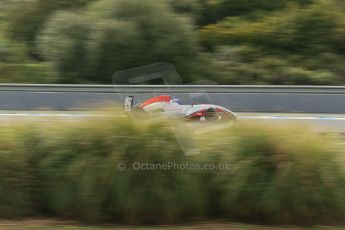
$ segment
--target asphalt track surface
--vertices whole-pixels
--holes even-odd
[[[215,104],[223,106],[233,111],[250,112],[285,113],[312,113],[345,114],[345,94],[329,94],[325,93],[321,94],[299,93],[240,93],[171,93],[170,95],[181,99],[183,104],[200,103]],[[21,111],[44,110],[63,111],[86,110],[105,105],[123,104],[124,97],[130,95],[135,97],[135,103],[141,102],[156,95],[164,94],[164,92],[160,93],[105,93],[83,92],[38,92],[16,91],[0,91],[0,110],[14,110]]]
[[[316,114],[294,113],[238,113],[238,122],[246,121],[260,123],[270,125],[281,125],[300,124],[309,126],[317,132],[328,133],[345,133],[345,114]],[[104,117],[105,115],[101,113],[88,112],[82,111],[65,111],[67,112],[59,111],[0,111],[0,121],[4,122],[17,121],[21,120],[39,122],[52,122],[58,119],[73,121],[90,118]]]

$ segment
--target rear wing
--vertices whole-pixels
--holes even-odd
[[[127,96],[125,99],[125,112],[132,112],[132,110],[134,102],[134,97],[132,96]]]

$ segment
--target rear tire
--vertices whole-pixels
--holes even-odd
[[[136,106],[132,108],[132,114],[131,112],[132,117],[136,118],[137,119],[147,119],[149,116],[146,111],[142,108],[138,106]]]
[[[205,113],[204,118],[205,116],[206,121],[217,121],[219,120],[219,116],[215,109],[211,108],[212,109],[208,109]]]

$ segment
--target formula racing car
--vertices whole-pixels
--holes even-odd
[[[182,105],[180,100],[177,98],[173,98],[168,95],[161,95],[152,98],[141,103],[134,105],[134,96],[129,96],[125,98],[125,112],[136,114],[148,114],[159,113],[163,115],[171,116],[176,117],[181,117],[189,121],[235,121],[237,116],[236,114],[229,110],[223,107],[218,105],[208,104],[200,104]]]

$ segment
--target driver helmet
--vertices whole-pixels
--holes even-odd
[[[173,98],[171,102],[174,103],[179,104],[180,106],[181,102],[180,99],[176,98],[174,98],[174,100]]]

